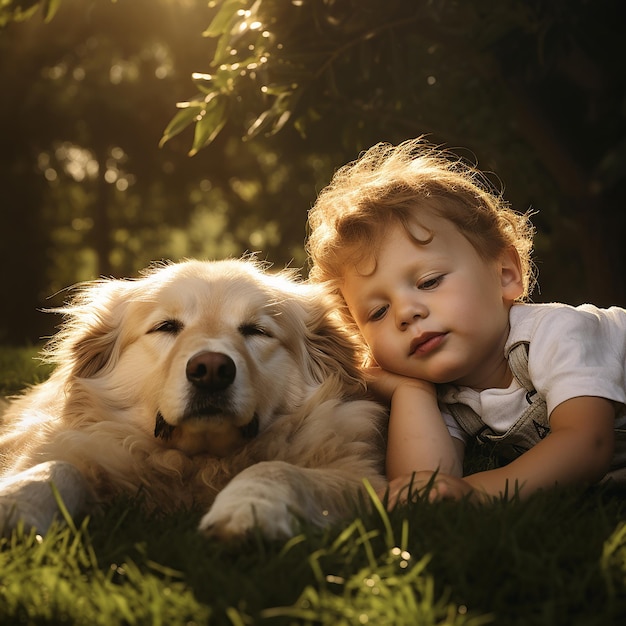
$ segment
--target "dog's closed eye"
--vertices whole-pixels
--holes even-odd
[[[149,330],[147,334],[154,333],[161,333],[178,334],[183,328],[183,323],[178,320],[172,319],[167,319],[169,320],[160,321]]]
[[[238,329],[241,334],[245,337],[250,336],[262,336],[273,337],[272,333],[262,326],[258,324],[254,323],[245,323],[240,325]]]

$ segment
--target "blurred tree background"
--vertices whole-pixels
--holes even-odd
[[[454,149],[489,172],[516,209],[536,211],[536,258],[541,288],[533,300],[626,305],[626,205],[626,62],[622,0],[120,0],[0,0],[0,284],[2,288],[0,343],[34,342],[52,332],[55,319],[38,311],[64,301],[63,287],[99,276],[131,276],[154,259],[219,258],[256,250],[277,266],[305,267],[304,245],[307,210],[334,170],[377,141],[397,142],[423,134]]]

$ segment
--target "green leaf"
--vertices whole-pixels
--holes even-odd
[[[219,37],[212,61],[214,67],[233,60],[230,54],[231,48],[231,44],[235,39],[234,35],[238,33],[238,27],[246,18],[238,14],[240,7],[244,7],[248,5],[250,1],[242,0],[226,0],[221,9],[209,26],[202,35],[209,37]]]
[[[249,127],[247,130],[247,137],[251,138],[256,136],[269,126],[273,117],[272,110],[268,109],[263,111]]]
[[[185,103],[190,105],[180,110],[168,124],[159,143],[159,147],[162,147],[165,143],[188,127],[198,115],[202,113],[203,107],[201,104],[195,104]]]
[[[188,156],[194,156],[202,148],[210,144],[217,136],[224,126],[227,120],[227,98],[224,96],[216,96],[208,102],[200,120],[196,122],[193,145],[191,150]]]
[[[218,37],[226,34],[230,34],[231,29],[237,15],[237,10],[241,7],[247,4],[246,0],[225,0],[220,9],[202,35],[208,37]]]
[[[272,107],[262,112],[257,118],[249,127],[247,131],[247,137],[252,138],[258,135],[262,132],[267,132],[268,135],[273,135],[279,132],[291,117],[301,96],[301,91],[291,92],[283,91],[275,100]]]
[[[194,73],[192,76],[192,79],[196,87],[203,93],[207,95],[211,94],[216,91],[216,84],[213,76],[209,74]]]
[[[60,5],[61,0],[44,0],[42,3],[42,9],[44,13],[44,19],[46,23],[50,22],[53,18],[57,11]]]

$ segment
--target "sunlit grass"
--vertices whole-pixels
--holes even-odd
[[[328,547],[318,550],[309,557],[309,563],[315,575],[316,584],[307,586],[292,606],[266,609],[261,612],[263,618],[282,617],[294,619],[303,624],[333,624],[339,626],[358,624],[386,624],[414,626],[440,624],[476,626],[492,622],[491,616],[474,616],[468,614],[467,607],[458,605],[444,597],[437,597],[434,580],[427,570],[429,554],[416,559],[409,551],[408,538],[408,521],[404,520],[402,538],[397,541],[386,533],[386,549],[379,554],[374,540],[380,537],[379,532],[368,530],[361,519],[356,519]],[[334,560],[346,564],[365,559],[366,565],[356,568],[346,576],[327,573],[323,562]],[[389,522],[383,513],[385,525]]]
[[[484,624],[510,625],[617,624],[626,611],[626,538],[623,495],[600,489],[585,495],[570,493],[532,498],[527,505],[517,502],[476,509],[468,504],[430,504],[424,500],[388,515],[374,510],[339,527],[321,531],[308,528],[289,542],[268,542],[258,536],[228,546],[202,537],[195,530],[199,512],[182,512],[166,517],[145,516],[133,503],[120,501],[76,527],[57,525],[45,538],[19,531],[0,542],[0,623],[64,624],[298,624],[335,626],[361,624],[478,626]]]
[[[58,526],[44,537],[17,531],[2,547],[0,554],[0,618],[3,623],[60,623],[108,626],[112,624],[173,624],[206,623],[211,609],[195,600],[192,590],[182,581],[179,573],[148,563],[139,565],[130,560],[119,565],[112,563],[107,567],[101,568],[85,523],[80,529]]]

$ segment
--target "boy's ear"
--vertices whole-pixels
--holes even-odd
[[[503,300],[514,301],[524,294],[524,283],[523,279],[520,259],[517,250],[513,247],[509,247],[504,252],[501,258],[501,265],[500,269],[502,292]]]

